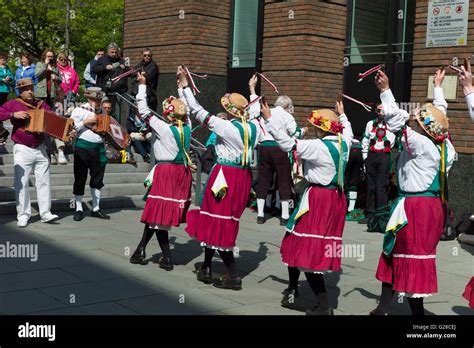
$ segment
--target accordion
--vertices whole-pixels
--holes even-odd
[[[94,132],[99,134],[103,136],[106,141],[118,150],[123,150],[128,146],[130,142],[130,138],[126,130],[121,126],[119,122],[115,120],[112,116],[108,115],[97,115],[97,125],[93,129]]]
[[[25,131],[33,133],[46,133],[52,137],[60,139],[65,142],[70,142],[70,137],[69,133],[73,130],[74,122],[73,120],[59,115],[53,112],[50,112],[43,109],[28,110],[29,118],[26,122]]]

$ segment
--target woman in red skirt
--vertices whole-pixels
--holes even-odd
[[[246,98],[237,93],[227,94],[221,98],[221,103],[227,113],[233,117],[231,121],[221,119],[210,114],[196,101],[192,91],[188,86],[186,74],[180,66],[178,72],[178,87],[184,88],[184,95],[192,114],[202,125],[207,127],[217,135],[215,149],[217,156],[217,161],[210,173],[202,194],[200,208],[188,211],[186,232],[193,238],[199,241],[205,249],[205,255],[204,262],[199,270],[196,270],[198,280],[208,284],[212,283],[218,288],[238,290],[242,289],[242,281],[239,275],[233,254],[239,228],[239,221],[248,201],[251,189],[252,177],[250,166],[252,159],[252,153],[256,145],[259,134],[258,127],[253,123],[248,121],[249,115],[256,108],[250,107],[250,113],[246,108],[248,102]],[[217,249],[228,271],[218,279],[212,280],[211,262]]]
[[[309,133],[314,133],[317,139],[305,140],[295,140],[289,137],[277,123],[272,121],[271,114],[267,104],[262,105],[262,114],[266,122],[267,128],[281,149],[286,152],[295,151],[299,160],[304,160],[304,177],[310,183],[288,223],[286,228],[287,232],[282,242],[281,248],[282,262],[288,266],[290,282],[290,286],[285,292],[282,302],[282,306],[296,309],[300,306],[294,301],[298,296],[298,277],[302,270],[320,304],[306,311],[306,315],[332,315],[333,311],[328,301],[324,278],[324,273],[329,271],[340,272],[341,266],[341,255],[339,251],[342,246],[342,237],[346,212],[346,200],[343,186],[344,172],[353,135],[351,125],[344,113],[342,101],[337,101],[336,110],[339,115],[329,109],[314,110],[307,121],[314,126]]]
[[[470,281],[467,285],[463,294],[463,297],[467,300],[469,301],[469,306],[474,309],[474,277],[472,277]]]
[[[191,202],[191,188],[192,178],[191,171],[194,167],[188,155],[191,134],[190,129],[186,121],[186,106],[184,102],[173,97],[167,98],[163,103],[164,114],[170,120],[169,124],[152,115],[146,103],[146,81],[143,74],[139,74],[137,80],[139,84],[139,90],[137,96],[139,112],[141,116],[153,130],[157,138],[154,144],[154,152],[157,163],[147,179],[148,192],[145,207],[140,220],[145,224],[143,236],[136,250],[130,259],[131,263],[144,264],[146,256],[145,247],[155,232],[163,254],[159,261],[159,267],[169,271],[173,270],[169,240],[169,232],[172,226],[178,227],[185,219],[186,214]]]
[[[379,70],[375,82],[380,92],[385,114],[385,121],[390,131],[395,132],[402,131],[403,150],[398,159],[397,172],[399,188],[399,197],[393,204],[384,239],[384,244],[377,271],[376,278],[382,282],[382,292],[378,307],[370,312],[371,315],[386,315],[392,298],[395,291],[407,297],[412,313],[418,315],[424,315],[423,299],[437,292],[436,255],[436,248],[444,227],[446,211],[445,204],[447,197],[447,176],[454,160],[455,150],[449,139],[448,129],[449,125],[446,115],[447,107],[441,86],[445,71],[440,69],[435,73],[434,104],[425,104],[414,112],[416,121],[413,129],[406,125],[409,115],[406,111],[399,109],[391,92],[388,77]]]

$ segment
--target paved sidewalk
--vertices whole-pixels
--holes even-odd
[[[284,231],[275,217],[262,225],[255,224],[256,215],[247,209],[243,216],[238,240],[239,254],[237,261],[243,277],[243,291],[221,290],[197,281],[192,271],[203,260],[202,251],[197,242],[190,239],[182,229],[173,229],[171,236],[175,268],[171,273],[161,270],[153,261],[158,259],[161,253],[155,236],[147,247],[147,255],[154,258],[145,266],[130,264],[128,260],[142,234],[143,225],[139,221],[141,210],[108,211],[112,220],[104,221],[88,217],[79,223],[73,222],[71,214],[63,215],[56,225],[42,224],[36,216],[26,229],[17,229],[15,216],[0,216],[0,245],[32,243],[38,245],[38,259],[34,262],[25,258],[0,258],[0,314],[105,314],[112,315],[145,314],[249,314],[303,315],[303,313],[280,307],[281,291],[287,287],[287,270],[280,260],[279,247]],[[367,314],[376,304],[380,291],[380,284],[374,277],[381,248],[382,234],[365,232],[364,226],[348,221],[344,234],[344,245],[354,253],[343,258],[342,274],[329,274],[326,279],[331,304],[336,307],[335,314]],[[470,315],[474,314],[461,295],[474,270],[473,256],[474,248],[452,241],[440,242],[437,261],[438,269],[439,294],[425,300],[427,311],[434,314],[453,314]],[[396,296],[392,303],[391,314],[409,314],[408,303],[398,303]],[[315,300],[302,274],[300,281],[302,295],[310,305]],[[214,276],[223,271],[222,261],[216,255],[213,266]]]

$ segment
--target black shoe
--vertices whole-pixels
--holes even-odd
[[[242,281],[240,277],[234,278],[231,277],[229,273],[225,273],[223,276],[218,279],[213,280],[213,285],[218,288],[227,289],[238,290],[242,290]]]
[[[106,214],[101,210],[99,208],[99,210],[91,212],[91,217],[95,217],[97,218],[110,220],[110,216]]]
[[[327,316],[334,315],[333,308],[323,309],[319,306],[317,306],[310,309],[306,310],[306,315],[312,315]]]
[[[290,219],[285,219],[280,217],[280,226],[286,226],[289,220]]]
[[[264,217],[257,217],[257,224],[264,224],[266,222],[266,218]]]
[[[145,261],[146,257],[145,248],[138,247],[133,254],[130,259],[130,263],[135,264],[145,264],[144,259]]]
[[[211,284],[212,282],[212,274],[209,269],[210,268],[201,268],[195,272],[197,275],[197,280],[202,282],[206,284]]]
[[[173,264],[169,258],[165,257],[161,257],[159,260],[158,264],[160,268],[164,269],[167,271],[172,271],[174,268]]]
[[[143,157],[143,161],[147,163],[150,163],[151,160],[149,155],[148,154],[144,156]]]
[[[287,288],[289,289],[285,289],[283,298],[281,301],[282,308],[283,307],[290,308],[294,307],[295,301],[299,296],[299,293],[297,289],[291,289]]]
[[[84,216],[84,215],[83,211],[79,210],[80,211],[76,211],[73,217],[74,222],[75,221],[79,221],[83,220]]]
[[[388,313],[384,312],[380,309],[378,307],[369,312],[369,315],[374,316],[388,316]]]

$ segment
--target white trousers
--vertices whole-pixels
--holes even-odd
[[[29,190],[29,177],[32,170],[34,170],[39,210],[41,217],[50,211],[51,207],[50,172],[50,163],[46,152],[46,148],[44,144],[36,149],[19,144],[15,144],[13,149],[14,159],[14,182],[16,201],[17,216],[18,220],[22,216],[27,216],[29,219],[31,215],[31,206]]]

